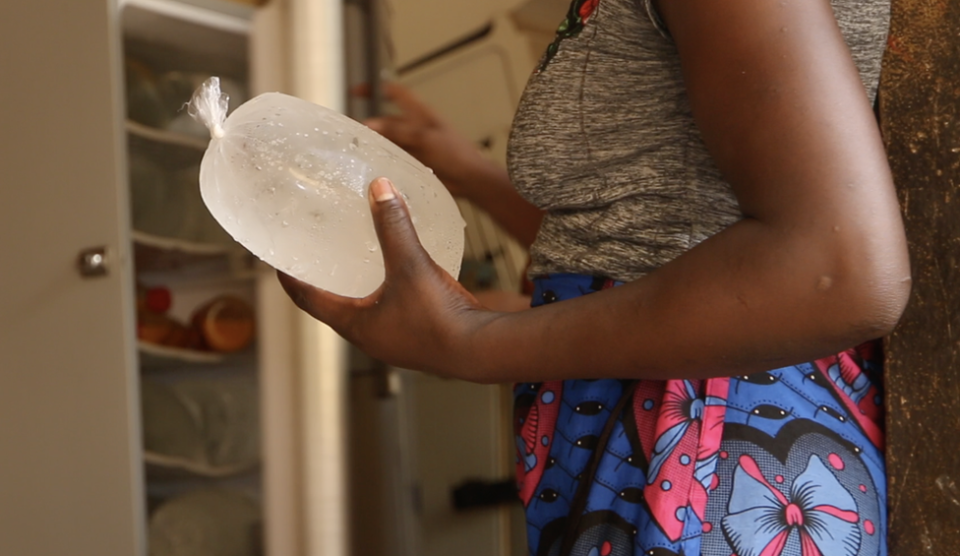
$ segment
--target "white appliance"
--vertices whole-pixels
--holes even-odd
[[[26,3],[5,1],[0,9],[2,155],[0,159],[0,244],[8,257],[0,289],[0,554],[22,556],[89,555],[146,556],[149,516],[155,505],[189,490],[214,486],[247,495],[262,518],[262,530],[250,533],[249,550],[268,555],[347,555],[344,418],[348,364],[345,345],[332,331],[299,314],[279,288],[272,271],[229,248],[180,234],[187,225],[148,232],[136,229],[131,214],[128,172],[137,157],[150,159],[163,170],[186,167],[201,156],[205,141],[182,131],[130,120],[122,109],[130,88],[131,56],[154,71],[178,70],[227,76],[254,92],[279,89],[339,109],[342,103],[341,5],[335,1],[279,0],[263,10],[221,0],[42,0]],[[150,379],[169,384],[200,376],[249,378],[258,384],[260,459],[242,466],[206,465],[143,451],[139,384]],[[256,310],[257,341],[240,355],[221,356],[189,349],[171,349],[136,341],[135,284],[139,282],[164,283],[173,293],[172,315],[185,319],[202,300],[226,291],[246,299]],[[145,204],[176,201],[148,199]]]

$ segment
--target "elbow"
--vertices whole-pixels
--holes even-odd
[[[892,258],[887,252],[886,264],[867,272],[862,271],[865,265],[859,267],[860,271],[854,274],[855,278],[849,282],[847,291],[843,293],[849,304],[847,314],[849,318],[846,324],[855,336],[854,341],[861,342],[885,336],[894,331],[906,308],[911,294],[912,282],[908,257],[905,249]]]
[[[910,296],[911,286],[911,279],[908,272],[907,275],[875,289],[860,312],[860,327],[864,332],[864,340],[882,337],[892,333],[898,324],[906,308]]]
[[[900,321],[905,311],[910,299],[912,290],[912,277],[909,262],[905,262],[902,271],[895,281],[895,284],[891,284],[891,290],[884,321],[885,329],[884,335],[892,333]]]
[[[911,295],[912,284],[910,262],[905,231],[899,212],[899,205],[893,200],[884,209],[875,206],[869,215],[864,215],[862,209],[847,217],[845,225],[829,227],[821,224],[809,229],[810,234],[802,240],[810,255],[808,268],[819,269],[817,288],[820,300],[816,305],[831,312],[833,323],[831,333],[849,346],[888,335],[896,328],[906,308]]]

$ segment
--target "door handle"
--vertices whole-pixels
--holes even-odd
[[[82,250],[78,256],[77,264],[80,275],[85,278],[91,278],[105,276],[109,272],[107,255],[105,246],[100,246]]]

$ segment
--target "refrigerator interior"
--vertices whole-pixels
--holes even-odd
[[[248,97],[251,8],[230,3],[211,1],[132,0],[121,3],[129,191],[137,301],[137,332],[141,383],[140,402],[143,429],[148,541],[150,556],[187,553],[254,556],[264,554],[258,368],[255,316],[258,262],[222,231],[205,208],[199,195],[199,165],[209,138],[207,130],[188,115],[186,105],[194,89],[209,76],[219,76],[234,108]]]

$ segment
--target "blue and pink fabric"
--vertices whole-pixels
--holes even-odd
[[[519,492],[527,514],[530,554],[558,556],[565,535],[574,535],[573,556],[886,556],[886,502],[880,383],[879,349],[872,343],[825,359],[747,376],[701,380],[639,381],[608,379],[523,383],[515,386],[515,422]],[[610,280],[577,275],[554,275],[535,279],[534,305],[561,301],[618,285]],[[577,487],[595,450],[601,450],[600,462],[588,492],[584,511],[572,531],[571,508]],[[612,410],[628,387],[633,395],[615,421],[607,445],[597,445]]]

